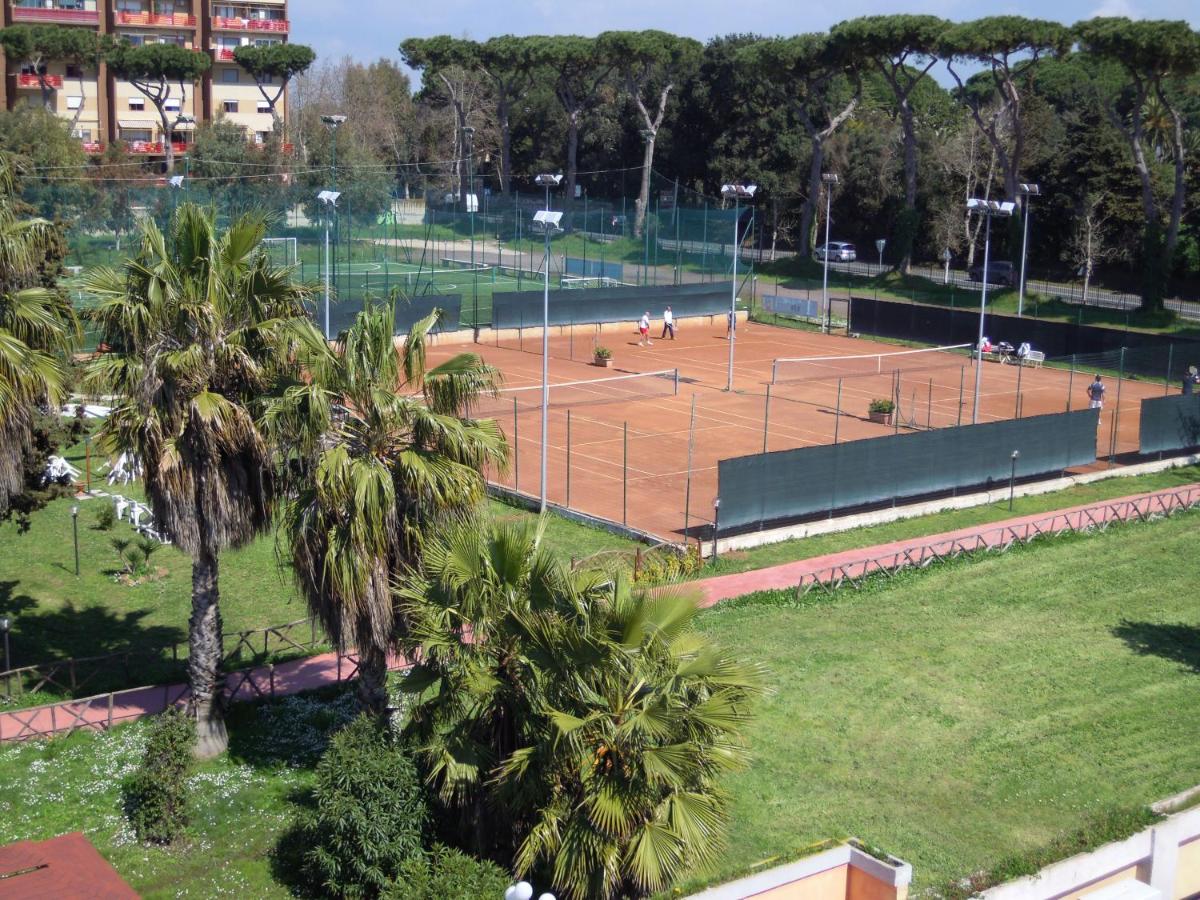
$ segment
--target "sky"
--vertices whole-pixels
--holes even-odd
[[[312,46],[323,59],[349,56],[363,63],[382,57],[399,59],[398,46],[403,38],[448,34],[480,40],[502,34],[593,34],[610,29],[633,30],[655,28],[706,40],[716,35],[748,32],[769,35],[822,31],[842,20],[864,15],[898,12],[927,13],[958,21],[1003,13],[1043,18],[1052,10],[1054,17],[1068,24],[1097,15],[1121,15],[1137,18],[1185,19],[1200,29],[1200,4],[1195,0],[1058,0],[1049,7],[1029,0],[914,0],[900,7],[892,0],[842,0],[832,3],[797,2],[793,0],[591,0],[587,3],[558,0],[427,0],[420,2],[389,0],[290,0],[291,40]]]

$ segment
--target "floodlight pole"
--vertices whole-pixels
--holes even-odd
[[[992,218],[990,212],[985,209],[983,213],[985,217],[985,244],[984,261],[982,273],[982,284],[978,336],[976,347],[976,371],[972,417],[972,424],[977,424],[981,392],[981,378],[983,358],[982,353],[988,280],[988,270],[990,247],[990,226]]]
[[[738,228],[740,212],[740,196],[734,192],[735,206],[733,254],[732,273],[731,300],[728,328],[728,363],[726,391],[733,392],[733,387],[736,327],[737,268],[739,244],[738,239]]]
[[[550,223],[546,221],[544,231],[544,286],[543,309],[542,360],[541,446],[540,451],[540,481],[539,512],[544,513],[546,509],[547,495],[548,410],[549,404],[548,355],[549,286],[550,271]],[[550,185],[546,182],[545,189],[546,209],[550,210]]]
[[[330,241],[329,210],[326,210],[324,237],[324,332],[326,341],[330,341]]]
[[[833,186],[838,183],[838,176],[833,173],[827,173],[821,176],[826,188],[827,205],[823,259],[823,291],[822,296],[824,311],[824,330],[828,334],[831,330],[831,306],[828,291],[829,257],[830,247],[831,202]]]
[[[1032,197],[1040,194],[1040,187],[1036,184],[1022,184],[1018,187],[1024,199],[1022,205],[1023,232],[1021,266],[1018,303],[1018,317],[1023,317],[1023,304],[1026,282],[1026,268],[1029,221]]]
[[[549,335],[549,288],[551,252],[550,243],[551,231],[556,224],[550,215],[550,189],[561,182],[562,176],[543,174],[535,178],[535,183],[545,187],[546,215],[542,217],[544,232],[544,284],[542,350],[542,386],[539,511],[544,514],[547,503],[547,467],[548,433],[549,383],[548,377]]]

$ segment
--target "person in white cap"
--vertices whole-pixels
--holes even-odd
[[[652,341],[649,337],[650,317],[649,311],[645,311],[639,323],[639,331],[640,335],[639,346],[652,345]]]

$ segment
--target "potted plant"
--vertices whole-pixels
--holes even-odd
[[[869,421],[884,424],[891,424],[894,410],[894,404],[892,400],[888,399],[875,399],[870,402],[868,409],[868,415]]]
[[[608,368],[612,368],[612,353],[610,349],[602,346],[597,346],[594,350],[594,365],[601,367]]]

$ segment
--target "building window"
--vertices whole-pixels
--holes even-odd
[[[91,133],[90,129],[76,129],[72,134],[73,137],[84,142],[91,142]]]
[[[82,107],[84,98],[81,96],[68,96],[67,101],[67,108],[70,110],[77,110]]]
[[[169,98],[163,101],[163,108],[168,111],[178,112],[181,108],[181,100],[178,98]]]
[[[257,113],[270,113],[270,105],[267,101],[263,100],[259,100],[257,103]]]
[[[239,109],[239,102],[236,100],[225,100],[223,103],[224,113],[238,113]]]
[[[235,68],[223,68],[221,74],[221,79],[223,83],[230,84],[235,84],[239,82],[239,70]]]
[[[255,132],[255,143],[259,145],[265,144],[271,136],[271,132],[264,131]]]
[[[67,64],[66,69],[66,77],[70,78],[79,79],[83,77],[83,71],[81,66],[72,64]]]
[[[128,106],[130,110],[137,111],[141,111],[145,109],[145,100],[141,97],[130,97],[128,101]]]

